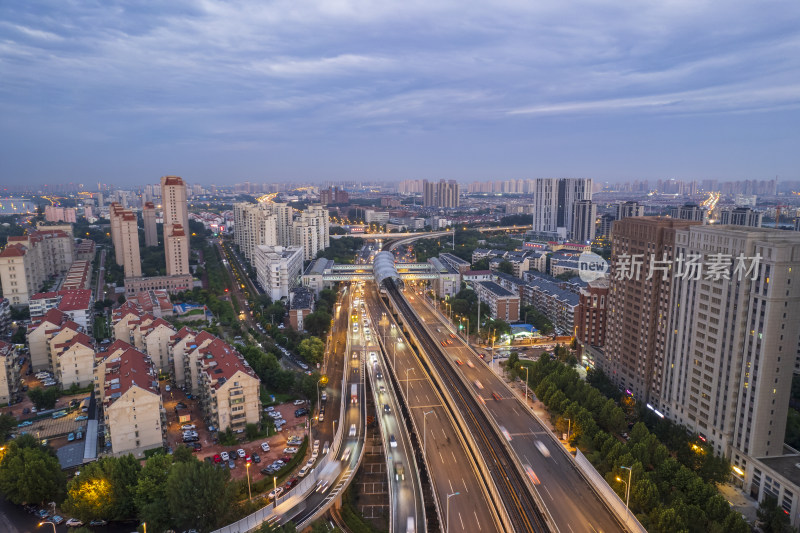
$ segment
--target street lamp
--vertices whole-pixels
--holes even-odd
[[[40,527],[44,524],[50,524],[53,528],[53,532],[56,533],[56,525],[54,522],[50,521],[45,521],[38,523],[38,527]]]
[[[460,494],[460,492],[454,492],[456,493],[449,494],[447,495],[446,500],[446,533],[449,533],[449,523],[450,525],[449,516],[449,502],[451,497],[455,496]]]
[[[528,385],[528,383],[529,367],[525,366],[526,373],[525,390],[525,397],[526,407],[527,405]],[[522,367],[524,366],[520,365],[520,369],[524,368]]]
[[[406,371],[407,376],[406,379],[407,385],[406,400],[409,405],[410,405],[409,386],[410,381],[409,378],[409,372],[416,369],[412,368],[407,368]]]
[[[425,412],[423,414],[423,454],[426,458],[427,455],[426,450],[427,450],[426,445],[426,439],[427,435],[426,430],[426,421],[427,415],[428,415],[434,412],[434,410],[429,410],[431,411]]]
[[[277,477],[273,477],[274,487],[274,495],[275,493],[274,502],[274,506],[272,507],[276,508],[277,506],[278,495],[277,494]]]
[[[616,477],[618,481],[622,481],[626,486],[626,519],[628,514],[630,511],[629,506],[629,502],[630,486],[632,474],[632,467],[620,466],[620,468],[625,469],[629,471],[629,478],[626,484],[620,477]]]
[[[246,463],[246,469],[248,485],[248,490],[249,500],[252,500],[251,487],[250,482],[249,469],[251,465],[249,459]]]

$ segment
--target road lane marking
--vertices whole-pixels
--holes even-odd
[[[448,481],[450,487],[450,491],[451,493],[456,492],[453,489],[452,481],[449,478]]]
[[[463,482],[465,492],[468,492],[468,487],[464,478],[462,476],[462,484]]]
[[[457,463],[458,462],[454,454],[453,450],[451,450],[451,453],[453,456],[454,463]]]
[[[461,513],[459,512],[458,514],[462,529],[463,530],[465,529],[463,519]]]
[[[475,516],[476,523],[478,526],[478,530],[482,530],[479,519],[478,518],[477,512],[474,509],[473,512]]]
[[[545,490],[550,498],[550,499],[554,501],[554,500],[546,485],[542,485]]]
[[[569,523],[567,525],[569,529],[572,533],[574,533],[574,531],[571,527]]]
[[[444,464],[445,462],[441,453],[442,452],[439,452],[440,458],[442,463]]]

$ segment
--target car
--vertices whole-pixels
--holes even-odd
[[[455,339],[456,337],[457,336],[453,333],[451,333],[449,334],[452,339]]]
[[[319,414],[318,417],[318,421],[321,422],[324,420],[324,409],[322,409]]]
[[[246,454],[245,450],[243,449],[239,449],[238,448],[237,453],[240,458],[245,458]]]
[[[391,412],[391,408],[389,404],[384,404],[383,406],[383,410],[385,414],[390,414]]]
[[[459,359],[455,359],[455,363],[456,361],[457,365],[462,366],[463,364],[463,362]]]
[[[306,464],[306,465],[302,467],[298,473],[298,477],[303,478],[309,473],[312,467],[311,465]]]
[[[320,444],[320,443],[319,439],[315,439],[317,440],[314,440],[312,447],[315,451],[319,450]]]
[[[327,393],[326,391],[322,391],[321,396],[321,401],[324,402],[327,400]]]
[[[355,424],[351,424],[349,431],[349,435],[350,437],[354,437],[356,434],[356,426]]]
[[[358,357],[358,353],[355,351],[352,352],[352,357],[353,359],[357,359]]]
[[[474,364],[471,362],[473,361],[467,360],[467,365],[471,368],[475,368]]]
[[[477,388],[482,390],[484,388],[482,384],[479,380],[475,380],[474,383]]]
[[[189,445],[193,450],[194,452],[198,452],[202,449],[202,445],[198,442],[194,442]]]
[[[88,420],[88,416],[84,415],[80,415],[75,418],[76,421],[81,421]]]
[[[166,385],[165,387],[165,391],[168,392],[172,391],[171,390],[171,386],[170,385]]]
[[[296,400],[292,403],[296,406],[303,405],[305,402],[305,400],[298,400],[300,399]]]
[[[99,527],[107,525],[107,520],[97,519],[95,520],[90,521],[88,525],[91,527]]]
[[[263,442],[261,445],[261,448],[263,452],[268,452],[270,451],[270,447],[268,443],[267,442]]]
[[[261,462],[261,459],[259,455],[254,453],[252,456],[252,461],[257,464]]]
[[[347,461],[350,457],[351,453],[351,449],[349,447],[345,449],[341,457],[341,461]]]
[[[69,433],[68,438],[68,442],[71,442],[75,440],[75,434],[73,433]]]
[[[404,467],[402,463],[396,462],[395,461],[394,468],[395,474],[395,478],[397,481],[404,480]]]
[[[82,431],[77,431],[76,434],[76,439],[81,440],[83,437],[84,436]]]
[[[441,341],[440,342],[440,343],[443,347],[446,346],[446,342],[447,341],[443,340]]]
[[[284,447],[283,453],[288,454],[292,454],[297,453],[298,449],[297,447],[286,447],[285,449]]]
[[[391,435],[390,436],[390,446],[394,448],[398,447],[397,442],[393,434]]]
[[[37,412],[37,408],[34,406],[32,407],[31,408],[31,413],[35,413]]]
[[[42,509],[35,513],[36,517],[37,516],[41,519],[43,519],[49,517],[49,511],[45,509]]]
[[[268,499],[271,501],[276,498],[280,496],[283,492],[283,487],[278,487],[274,489],[268,494]]]
[[[287,442],[291,445],[297,445],[301,444],[304,440],[300,437],[295,435],[291,435],[287,440]]]
[[[322,451],[323,454],[327,454],[330,448],[330,444],[327,440],[323,446]]]
[[[294,477],[287,481],[285,485],[284,484],[284,489],[287,491],[296,486],[299,481],[298,477]]]
[[[508,441],[510,441],[512,440],[512,436],[511,435],[505,427],[501,425],[499,428],[501,431],[501,432]]]
[[[288,461],[284,461],[283,459],[276,459],[272,464],[277,466],[280,467],[284,466]],[[289,460],[291,460],[291,458],[286,458]]]
[[[213,457],[213,459],[214,463],[218,463],[222,462],[222,458],[220,454],[215,454]]]
[[[296,418],[299,417],[304,416],[308,414],[308,410],[306,409],[297,409],[294,414]]]
[[[276,409],[272,406],[270,406],[263,409],[267,412],[274,412],[275,410]]]
[[[550,457],[550,454],[551,455],[549,450],[542,441],[536,439],[535,444],[535,445],[541,454],[545,457]]]
[[[275,471],[273,466],[271,465],[268,466],[260,470],[261,473],[265,475],[272,475]]]
[[[499,401],[503,398],[496,392],[492,392],[492,397],[497,401]]]
[[[235,469],[235,462],[233,459],[229,459],[228,462],[228,467],[231,469]]]
[[[324,493],[327,489],[329,485],[329,481],[327,480],[321,480],[317,483],[316,492]]]
[[[192,424],[185,424],[181,426],[181,429],[185,431],[188,430],[194,430],[196,429],[196,425]]]
[[[274,419],[278,419],[283,418],[282,414],[280,412],[274,411],[267,414]]]
[[[227,461],[229,460],[229,456],[228,452],[224,451],[221,451],[219,455],[222,461]]]
[[[176,408],[186,408],[188,407],[185,403],[181,402],[179,402],[176,404]]]
[[[55,515],[49,519],[51,521],[57,525],[59,525],[64,522],[64,518],[59,515]]]
[[[318,450],[314,450],[310,456],[315,462],[319,455],[319,451]]]
[[[23,410],[23,414],[28,414],[30,413],[30,409],[28,408],[24,408]]]
[[[532,483],[536,485],[540,484],[540,481],[533,470],[530,465],[526,464],[524,467],[525,471]]]

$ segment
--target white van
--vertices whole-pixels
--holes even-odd
[[[407,520],[407,524],[406,533],[415,533],[415,519],[413,516],[409,516]]]
[[[305,465],[298,473],[298,477],[302,478],[304,477],[308,474],[311,469],[311,467],[307,465]]]

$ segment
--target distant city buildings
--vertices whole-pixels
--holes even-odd
[[[302,247],[304,260],[314,259],[317,253],[330,245],[329,220],[328,210],[321,206],[310,206],[305,210],[297,213],[287,203],[238,203],[234,205],[234,236],[235,242],[245,257],[252,263],[256,246]]]
[[[532,234],[547,237],[553,240],[574,238],[575,206],[578,201],[592,201],[592,179],[538,179],[534,181],[533,200],[533,221]],[[587,204],[583,204],[585,209],[590,209]]]
[[[596,205],[590,200],[579,200],[574,203],[573,237],[574,240],[581,243],[589,243],[595,240],[596,226]]]
[[[460,185],[454,180],[445,181],[443,179],[438,182],[430,182],[427,180],[423,180],[422,188],[423,194],[423,206],[428,207],[453,208],[460,206]]]
[[[77,217],[77,210],[74,208],[68,208],[51,205],[47,205],[44,210],[44,214],[46,222],[59,222],[76,223]]]
[[[719,215],[719,224],[724,225],[732,225],[756,227],[761,227],[762,223],[763,213],[744,207],[739,207],[732,209],[721,209]]]
[[[708,211],[707,209],[696,204],[689,203],[678,207],[674,207],[670,209],[670,216],[675,219],[695,221],[703,223],[708,223]]]
[[[320,190],[319,196],[320,200],[320,204],[324,205],[335,204],[345,204],[349,203],[349,194],[339,187],[327,188],[329,189]]]
[[[158,245],[158,240],[157,225],[155,205],[151,202],[146,202],[143,207],[142,212],[145,237],[145,246],[149,247]]]

